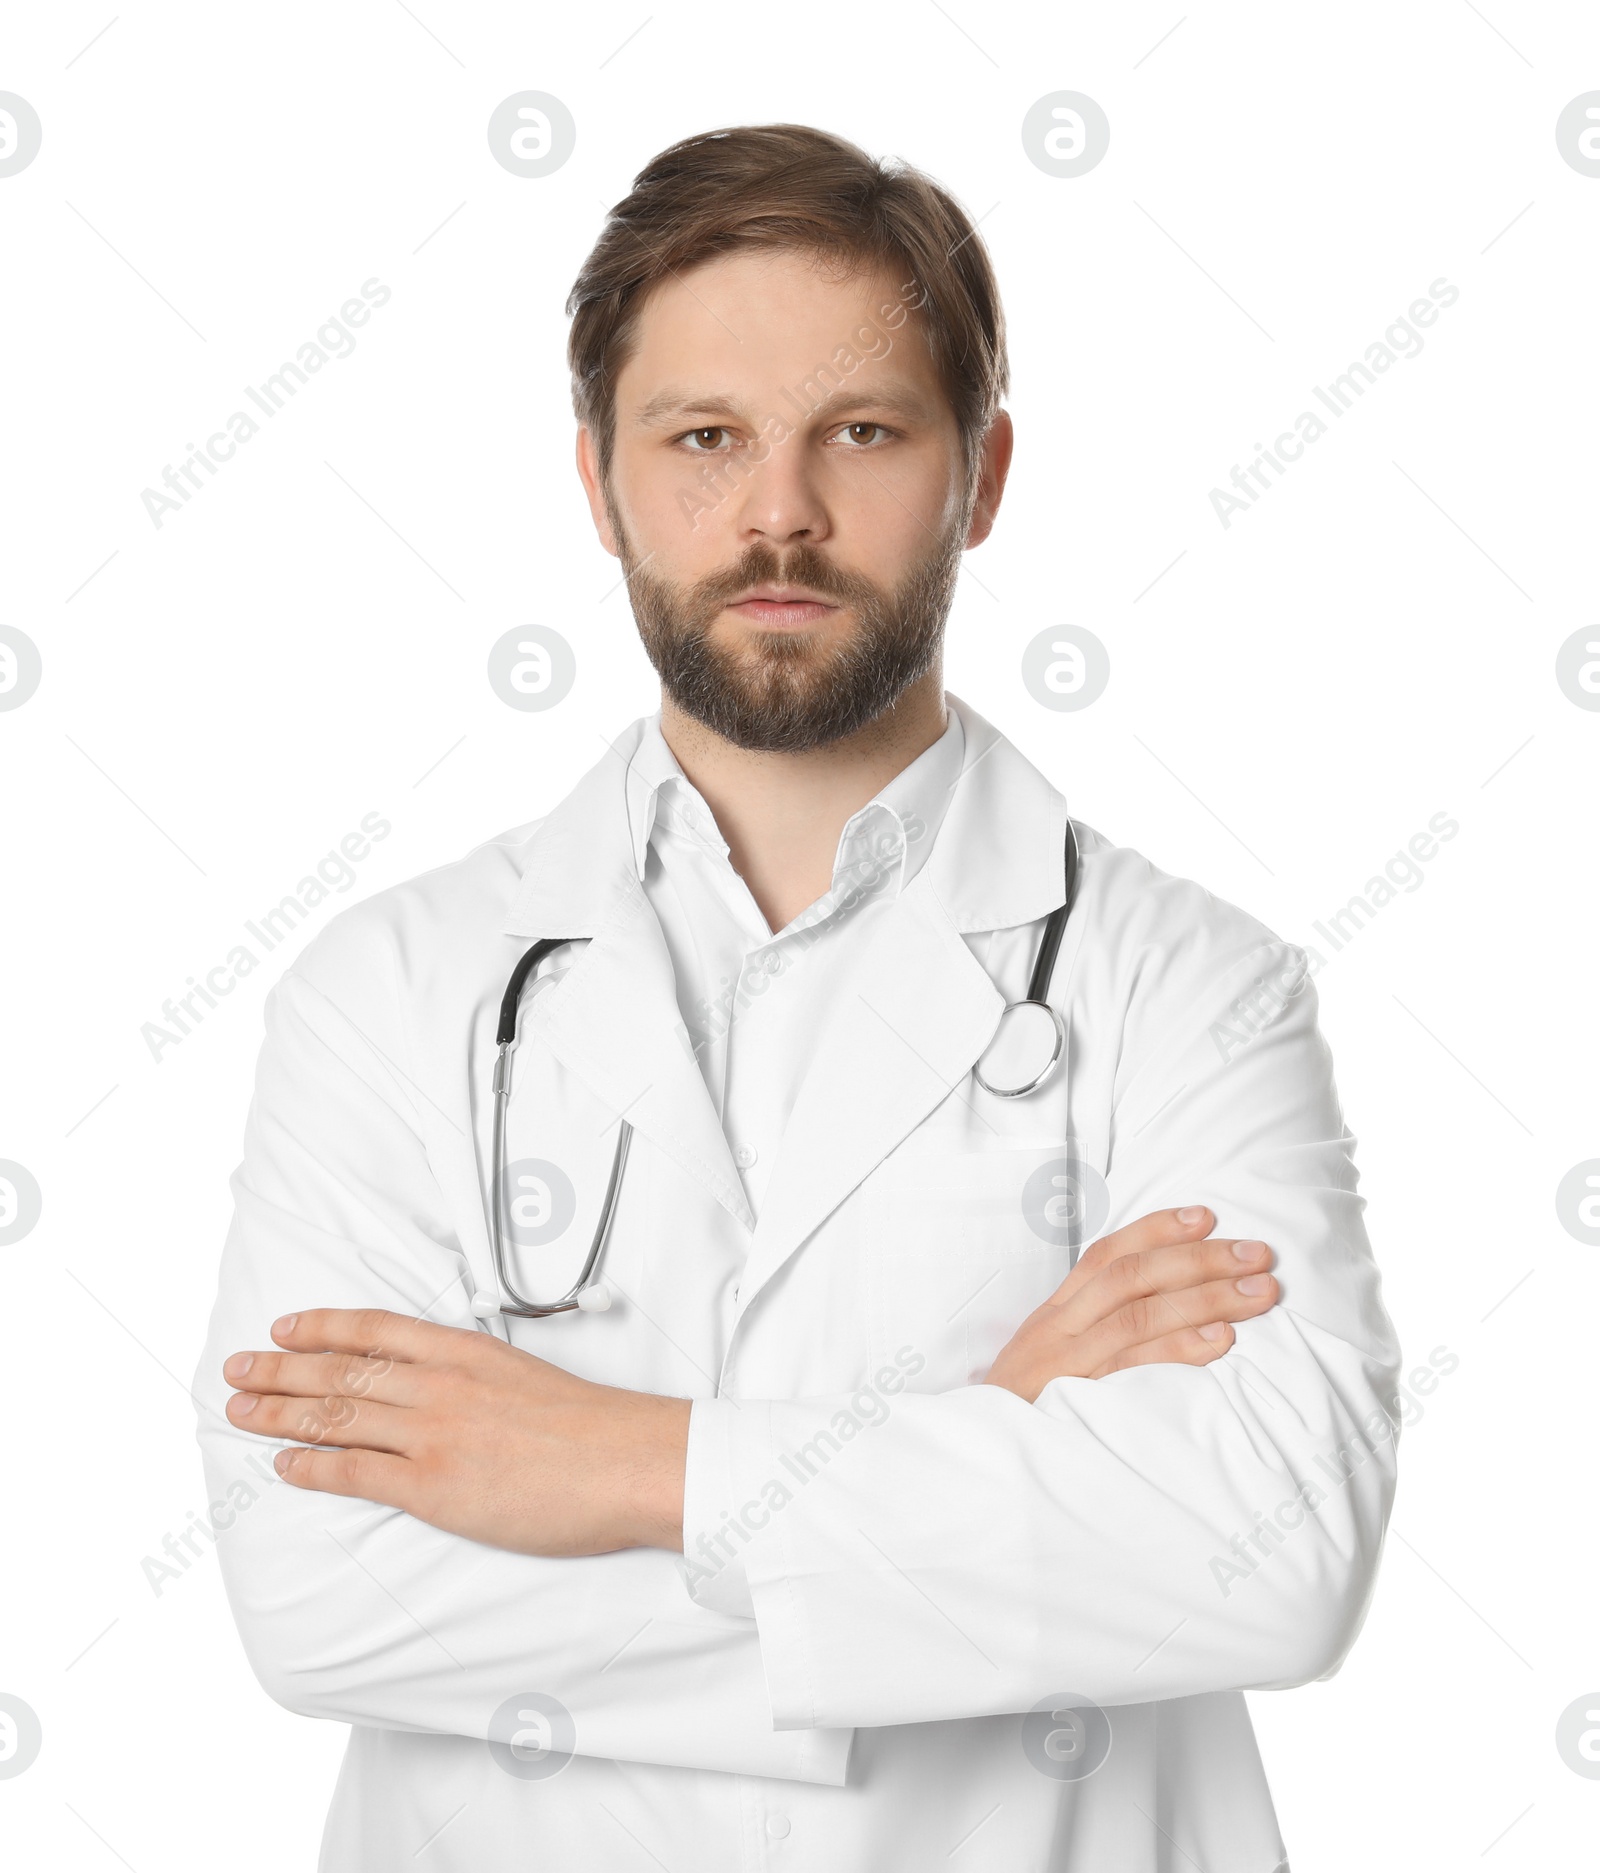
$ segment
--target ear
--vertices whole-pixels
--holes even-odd
[[[1014,443],[1014,433],[1009,413],[1001,409],[995,416],[981,442],[978,481],[971,524],[965,545],[969,548],[979,545],[988,537],[999,509],[1011,462]]]
[[[606,505],[599,470],[598,448],[588,426],[579,425],[576,439],[576,459],[578,473],[586,494],[597,536],[605,551],[614,557],[620,557]]]

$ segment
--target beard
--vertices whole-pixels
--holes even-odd
[[[782,553],[764,542],[753,542],[734,565],[685,587],[650,573],[632,551],[614,507],[608,506],[641,639],[666,693],[677,707],[735,746],[751,751],[801,753],[826,746],[862,729],[892,707],[906,689],[932,667],[939,653],[970,520],[970,497],[954,525],[895,587],[888,589],[838,566],[819,549],[803,543]],[[794,585],[854,612],[858,626],[840,642],[829,643],[819,631],[755,632],[742,646],[721,646],[711,637],[713,622],[732,600],[763,584]]]

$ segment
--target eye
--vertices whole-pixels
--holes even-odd
[[[718,452],[721,440],[729,433],[721,426],[709,426],[689,432],[678,440],[691,444],[691,452]]]
[[[861,421],[846,425],[839,433],[839,440],[845,442],[853,449],[870,447],[874,445],[875,437],[873,431],[880,438],[889,434],[883,425],[868,421]]]

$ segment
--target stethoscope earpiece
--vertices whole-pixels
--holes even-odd
[[[614,1293],[606,1282],[599,1281],[580,1289],[575,1300],[576,1309],[588,1312],[602,1312],[610,1310],[614,1303]],[[499,1299],[489,1291],[480,1290],[474,1294],[471,1303],[471,1312],[477,1319],[486,1320],[498,1317],[505,1311]]]

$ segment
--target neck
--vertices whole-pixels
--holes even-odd
[[[848,820],[944,733],[948,723],[939,664],[904,692],[894,706],[852,736],[806,753],[772,753],[742,749],[719,736],[663,698],[661,724],[664,739],[687,776],[706,801],[729,848],[731,863],[745,882],[772,931],[778,931],[830,889],[839,836]]]

